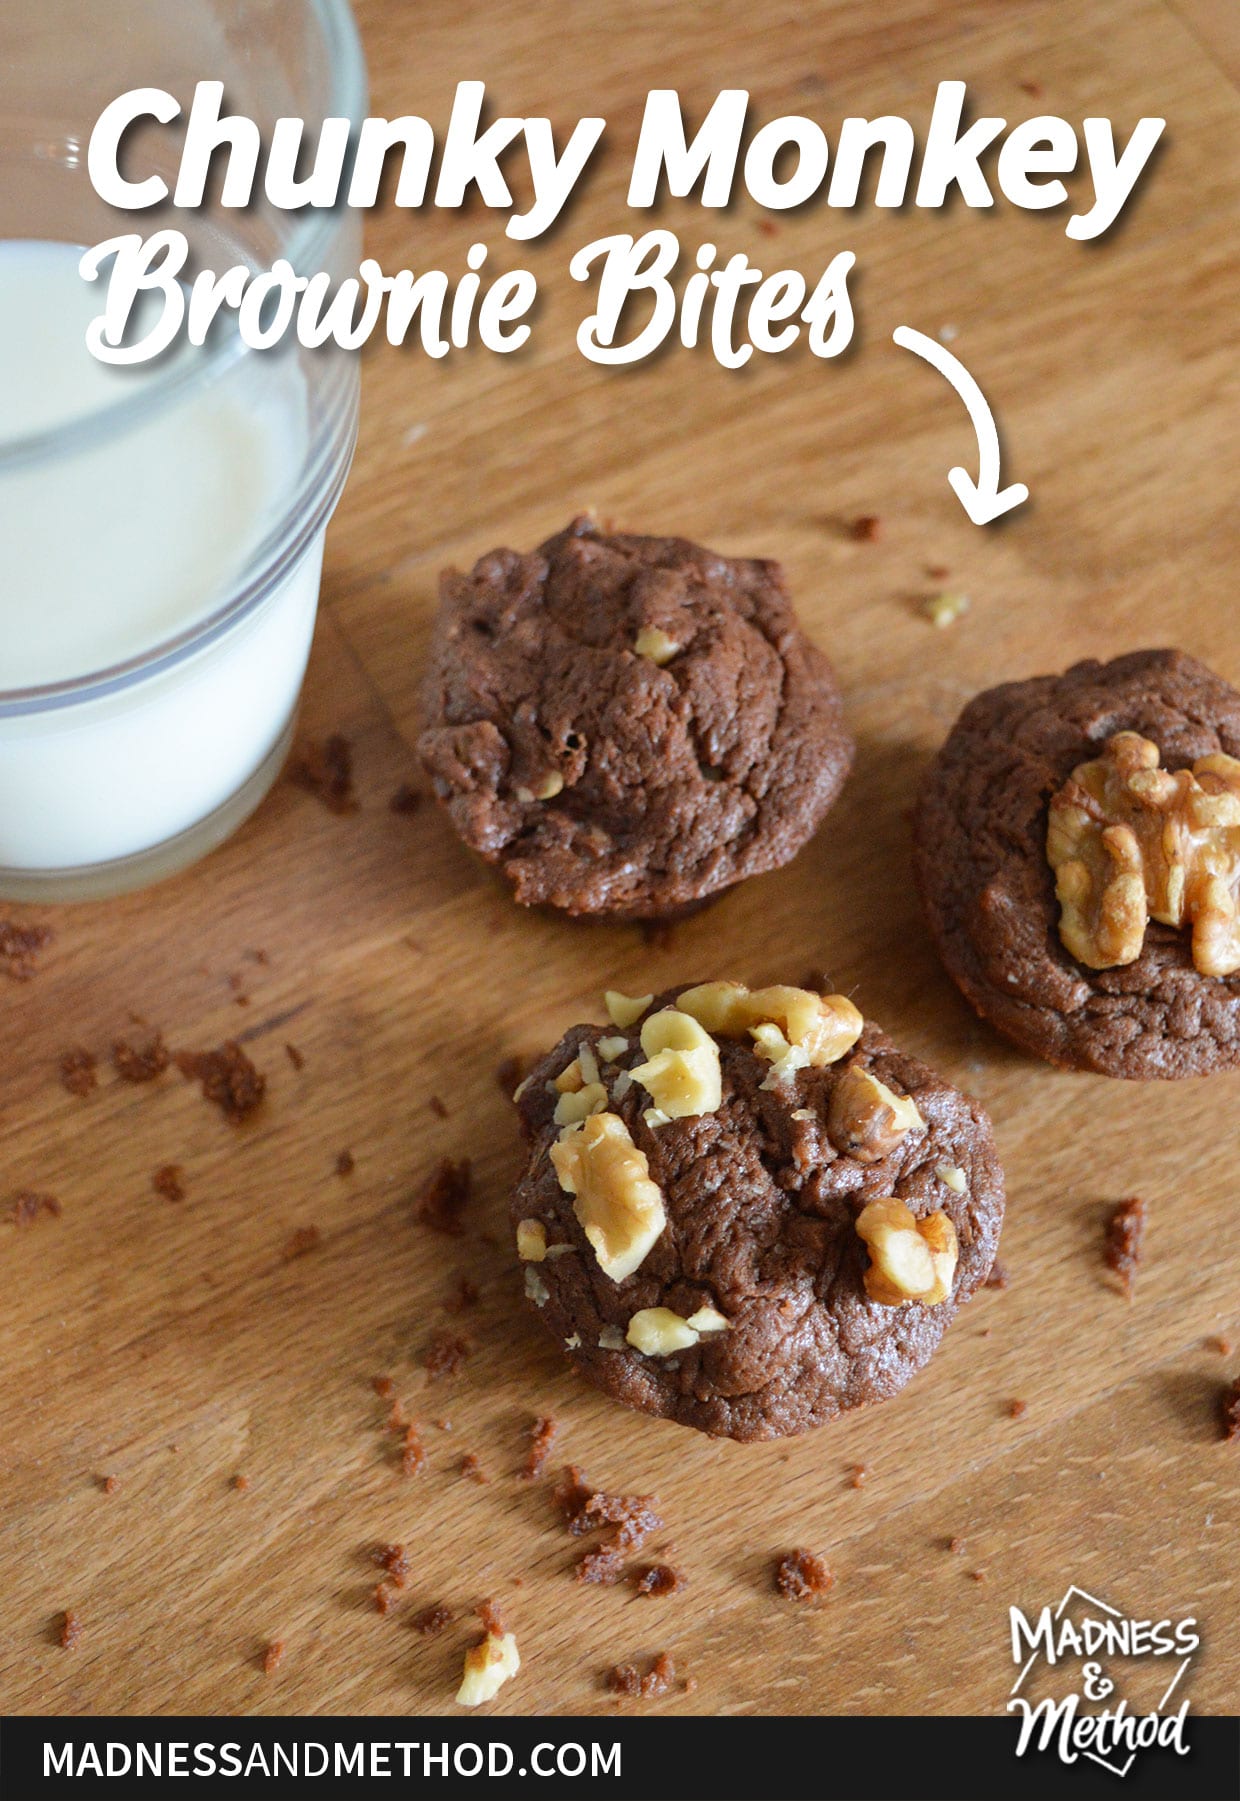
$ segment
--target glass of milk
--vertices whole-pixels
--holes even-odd
[[[95,361],[85,347],[86,324],[103,309],[103,286],[78,277],[81,248],[122,232],[184,231],[197,267],[266,266],[282,255],[301,273],[357,271],[361,224],[346,210],[223,209],[216,175],[202,209],[114,213],[95,196],[85,170],[93,122],[112,98],[135,86],[165,87],[188,109],[197,80],[222,79],[227,109],[255,119],[267,140],[276,117],[303,116],[310,146],[324,117],[363,117],[366,73],[347,0],[40,0],[5,19],[5,78],[0,90],[0,898],[70,900],[135,888],[190,863],[225,838],[257,805],[279,772],[291,737],[315,620],[325,530],[348,471],[358,422],[358,359],[334,348],[248,351],[228,325],[200,348],[181,345],[152,362],[117,369]],[[122,171],[134,181],[154,172],[175,185],[180,126],[136,125],[126,140]]]

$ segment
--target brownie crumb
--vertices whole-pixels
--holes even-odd
[[[421,808],[424,798],[423,794],[409,782],[402,782],[389,799],[389,809],[392,813],[402,816],[411,816]]]
[[[111,1495],[115,1493],[119,1486],[119,1479],[114,1475],[108,1475],[99,1479],[99,1485],[103,1493],[107,1495]]]
[[[602,1528],[611,1528],[604,1542],[607,1547],[622,1551],[639,1550],[652,1534],[662,1529],[664,1522],[654,1509],[654,1496],[611,1494],[596,1490],[590,1493],[580,1507],[568,1519],[568,1530],[572,1536],[581,1536]]]
[[[1146,1213],[1146,1203],[1138,1197],[1119,1203],[1107,1223],[1104,1256],[1107,1267],[1118,1277],[1127,1298],[1132,1299],[1134,1277],[1141,1258],[1141,1249]]]
[[[475,1453],[469,1452],[462,1457],[460,1465],[460,1474],[480,1485],[489,1485],[490,1479],[482,1468],[479,1458]]]
[[[358,805],[353,786],[352,749],[349,739],[336,732],[320,742],[313,742],[303,746],[290,771],[290,778],[293,783],[319,800],[331,812],[340,815],[356,812]]]
[[[1024,1399],[1012,1399],[1008,1406],[1009,1417],[1013,1419],[1019,1419],[1027,1412],[1028,1404]]]
[[[1019,82],[1020,89],[1031,98],[1039,99],[1043,96],[1044,88],[1042,82],[1032,79],[1024,79]]]
[[[402,1474],[408,1477],[418,1474],[426,1464],[426,1453],[421,1438],[417,1422],[411,1422],[406,1426],[402,1449],[401,1468]]]
[[[687,1579],[680,1570],[670,1564],[652,1564],[636,1567],[630,1574],[636,1595],[662,1598],[678,1592],[686,1585]]]
[[[1240,1379],[1239,1377],[1223,1395],[1222,1412],[1223,1436],[1226,1442],[1240,1441]]]
[[[976,1569],[970,1572],[971,1579],[979,1584],[987,1582],[987,1572],[983,1569]]]
[[[877,542],[882,534],[881,519],[874,515],[862,515],[852,522],[851,533],[854,540],[861,542]]]
[[[868,1466],[861,1464],[855,1464],[852,1469],[849,1486],[855,1490],[865,1488],[869,1475]]]
[[[433,1426],[438,1430],[447,1433],[452,1433],[453,1429],[453,1425],[451,1419],[444,1417],[437,1417],[432,1422]]]
[[[371,1551],[372,1561],[381,1568],[395,1587],[402,1588],[406,1586],[411,1570],[411,1565],[406,1549],[402,1544],[387,1543],[378,1545]]]
[[[593,1491],[580,1466],[570,1464],[564,1466],[552,1492],[553,1504],[567,1523],[571,1521],[581,1510]]]
[[[74,1649],[81,1638],[82,1628],[79,1616],[73,1610],[66,1610],[62,1616],[58,1642],[61,1648],[67,1650]]]
[[[612,1544],[605,1543],[595,1549],[585,1552],[576,1562],[574,1569],[575,1580],[585,1584],[613,1586],[619,1583],[624,1573],[624,1559],[620,1551]]]
[[[305,1063],[304,1056],[297,1047],[290,1043],[286,1043],[284,1047],[286,1055],[294,1070],[299,1072],[304,1069]]]
[[[962,1555],[966,1547],[966,1541],[963,1537],[953,1536],[947,1542],[946,1550],[955,1555]]]
[[[445,1120],[450,1116],[448,1107],[438,1095],[432,1095],[428,1103],[430,1110],[439,1118]]]
[[[174,1164],[166,1164],[156,1169],[152,1177],[152,1187],[155,1193],[172,1202],[179,1202],[185,1198],[184,1171],[181,1166]]]
[[[10,1215],[11,1223],[18,1228],[30,1226],[42,1215],[60,1217],[63,1210],[59,1199],[49,1193],[23,1189],[14,1198]]]
[[[262,1667],[264,1674],[270,1675],[275,1673],[281,1665],[285,1654],[286,1644],[284,1640],[278,1639],[269,1642],[264,1651],[262,1658]]]
[[[443,1303],[445,1311],[454,1316],[470,1310],[477,1305],[480,1298],[480,1291],[474,1282],[462,1275],[458,1276],[453,1294]]]
[[[377,1611],[381,1614],[387,1614],[396,1603],[397,1595],[395,1586],[385,1581],[377,1584],[374,1590],[374,1601]]]
[[[1002,1291],[1007,1289],[1009,1285],[1009,1278],[1005,1266],[996,1259],[983,1285],[984,1288]]]
[[[167,1070],[170,1062],[170,1054],[162,1034],[158,1030],[143,1044],[136,1045],[123,1038],[114,1041],[112,1047],[112,1062],[118,1076],[126,1082],[141,1084],[155,1080]]]
[[[233,1490],[237,1492],[244,1492],[248,1491],[250,1485],[249,1478],[243,1473],[235,1473],[231,1479],[230,1485]]]
[[[807,1602],[826,1592],[833,1586],[834,1576],[824,1561],[814,1553],[801,1549],[787,1554],[777,1561],[774,1577],[775,1586],[782,1597],[800,1602]]]
[[[394,1398],[391,1403],[386,1424],[389,1431],[395,1433],[405,1433],[410,1423],[403,1404],[399,1398]]]
[[[534,1420],[530,1430],[530,1448],[522,1474],[525,1480],[534,1480],[541,1474],[548,1459],[558,1432],[558,1425],[554,1418],[547,1416],[539,1416]]]
[[[437,1329],[429,1341],[424,1360],[428,1381],[433,1382],[456,1375],[472,1350],[472,1343],[468,1338],[445,1329]]]
[[[297,1229],[287,1238],[282,1248],[281,1255],[284,1262],[292,1262],[316,1250],[321,1245],[321,1235],[317,1226],[309,1225]]]
[[[472,1195],[471,1163],[469,1159],[462,1159],[458,1162],[443,1157],[428,1180],[416,1204],[415,1213],[417,1218],[432,1229],[448,1235],[459,1236],[463,1231],[462,1214]]]
[[[77,1097],[83,1097],[95,1090],[98,1084],[97,1069],[97,1057],[85,1047],[77,1047],[63,1053],[59,1061],[59,1078],[67,1093]]]
[[[477,1607],[476,1612],[485,1632],[497,1636],[503,1636],[507,1629],[506,1624],[498,1603],[494,1598],[486,1598]]]
[[[674,1662],[668,1653],[664,1652],[653,1658],[645,1672],[641,1672],[635,1664],[622,1664],[614,1666],[607,1672],[606,1686],[614,1694],[621,1697],[647,1700],[661,1697],[673,1687],[676,1675]]]
[[[335,1160],[335,1172],[338,1177],[345,1178],[353,1174],[355,1167],[355,1160],[351,1151],[347,1149],[339,1152]]]
[[[411,1622],[413,1629],[423,1636],[432,1637],[436,1636],[452,1623],[454,1616],[451,1610],[443,1603],[437,1603],[428,1606],[414,1615]]]
[[[1223,1336],[1215,1335],[1206,1340],[1206,1348],[1218,1355],[1229,1356],[1233,1348],[1230,1340]]]
[[[372,1378],[371,1385],[375,1393],[382,1399],[389,1399],[394,1395],[395,1387],[393,1379],[386,1375],[380,1374]]]
[[[0,921],[0,970],[12,980],[26,982],[35,974],[39,955],[55,939],[53,929],[45,926],[22,926],[12,921]]]
[[[496,1070],[497,1084],[503,1094],[510,1100],[523,1079],[528,1059],[517,1055],[510,1055],[501,1060]]]
[[[206,1052],[178,1052],[176,1058],[177,1067],[187,1079],[199,1081],[205,1099],[219,1107],[230,1123],[240,1124],[258,1108],[264,1096],[267,1081],[236,1041],[228,1040],[218,1049]]]

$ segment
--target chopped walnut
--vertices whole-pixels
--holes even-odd
[[[945,629],[953,624],[968,611],[971,603],[968,596],[962,593],[943,592],[927,598],[920,605],[923,614],[936,629]]]
[[[893,1197],[884,1197],[869,1203],[856,1218],[856,1230],[869,1248],[871,1261],[864,1278],[867,1296],[883,1305],[897,1306],[907,1301],[918,1301],[927,1306],[939,1305],[949,1295],[958,1257],[958,1241],[954,1225],[946,1214],[938,1211],[918,1220],[903,1202]]]
[[[542,1221],[530,1218],[520,1220],[516,1229],[516,1247],[519,1260],[530,1262],[540,1262],[545,1260],[547,1252],[546,1230]]]
[[[758,1054],[770,1059],[776,1076],[794,1073],[797,1067],[824,1067],[839,1060],[854,1046],[864,1024],[860,1013],[850,1000],[840,995],[823,996],[804,989],[781,985],[752,990],[736,982],[718,981],[687,989],[677,998],[676,1007],[694,1018],[713,1036],[738,1037],[750,1034]]]
[[[485,1637],[465,1653],[463,1678],[456,1695],[457,1704],[474,1707],[492,1699],[502,1685],[517,1673],[520,1663],[516,1641],[513,1633],[488,1631]]]
[[[634,643],[635,652],[660,666],[665,665],[681,650],[682,646],[666,632],[657,627],[646,627],[639,632]]]
[[[965,1193],[967,1188],[967,1181],[964,1170],[957,1166],[944,1161],[937,1164],[934,1172],[937,1178],[954,1193],[961,1195]]]
[[[1141,954],[1149,918],[1177,929],[1191,924],[1193,965],[1205,976],[1223,977],[1240,969],[1240,760],[1215,752],[1176,772],[1161,770],[1159,746],[1128,730],[1111,736],[1100,758],[1078,765],[1050,803],[1046,855],[1056,875],[1061,940],[1076,960],[1093,969],[1132,964]]]
[[[687,1319],[662,1306],[637,1311],[629,1321],[626,1337],[627,1343],[646,1355],[663,1356],[692,1347],[703,1337],[729,1329],[729,1321],[713,1307],[703,1306]]]
[[[557,770],[547,773],[533,788],[518,785],[514,790],[514,796],[521,804],[530,804],[555,798],[564,788],[563,776]]]
[[[622,1031],[627,1031],[643,1016],[653,1001],[653,993],[642,996],[632,997],[616,990],[608,990],[603,997],[610,1021]]]
[[[593,1114],[577,1129],[571,1129],[551,1146],[550,1154],[561,1189],[574,1197],[574,1210],[603,1272],[619,1283],[639,1266],[666,1226],[666,1218],[661,1191],[650,1178],[647,1157],[635,1146],[625,1123],[618,1115],[607,1112]]]
[[[646,1088],[658,1109],[668,1119],[697,1116],[716,1111],[722,1100],[720,1055],[717,1043],[692,1016],[675,1008],[667,1008],[646,1018],[639,1037],[647,1060],[630,1071],[632,1078]]]
[[[844,1071],[832,1092],[827,1115],[828,1136],[835,1149],[843,1155],[865,1164],[880,1160],[898,1147],[910,1130],[924,1129],[925,1122],[911,1096],[896,1094],[870,1070],[854,1065]]]

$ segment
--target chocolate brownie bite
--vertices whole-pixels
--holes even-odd
[[[520,904],[550,904],[571,914],[660,919],[685,910],[745,878],[788,862],[817,828],[844,783],[853,754],[831,665],[800,630],[775,562],[724,557],[682,539],[605,534],[581,518],[529,555],[496,549],[465,574],[445,572],[425,692],[419,755],[461,839],[502,871]]]
[[[893,1043],[845,998],[787,986],[750,990],[737,983],[711,982],[635,1002],[608,994],[609,1025],[575,1025],[525,1080],[516,1099],[531,1158],[511,1200],[511,1213],[529,1299],[581,1374],[620,1402],[720,1436],[749,1441],[796,1434],[854,1407],[894,1395],[928,1360],[960,1305],[984,1282],[993,1261],[1003,1215],[1003,1180],[988,1120],[979,1107]]]
[[[949,974],[977,1011],[1023,1048],[1055,1064],[1140,1080],[1200,1075],[1240,1064],[1240,695],[1197,660],[1177,650],[1147,650],[988,690],[967,705],[926,777],[916,820],[916,872],[930,930]]]

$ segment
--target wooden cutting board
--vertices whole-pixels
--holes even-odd
[[[374,113],[446,115],[455,81],[483,77],[498,110],[608,117],[608,142],[566,224],[545,243],[514,246],[490,214],[376,214],[369,247],[385,266],[460,268],[475,237],[498,265],[534,268],[543,296],[531,345],[511,358],[368,349],[358,462],[332,531],[302,733],[352,739],[361,809],[340,818],[285,781],[230,845],[175,882],[115,903],[24,913],[57,931],[33,981],[1,984],[3,1185],[54,1192],[64,1212],[0,1236],[4,1286],[0,1404],[0,1701],[15,1710],[430,1711],[450,1703],[476,1601],[501,1598],[524,1661],[496,1712],[606,1711],[605,1668],[666,1649],[697,1686],[658,1705],[711,1712],[996,1711],[1011,1685],[1007,1607],[1055,1604],[1070,1581],[1142,1617],[1196,1613],[1206,1636],[1188,1691],[1196,1709],[1235,1707],[1240,1665],[1235,1588],[1240,1456],[1219,1434],[1219,1396],[1240,1368],[1239,1076],[1145,1088],[1055,1072],[1019,1055],[973,1019],[935,962],[910,889],[908,813],[926,760],[979,687],[1142,645],[1179,643],[1240,683],[1236,450],[1240,38],[1234,8],[1204,0],[750,4],[418,5],[362,0]],[[933,1364],[897,1400],[793,1442],[739,1447],[625,1413],[578,1384],[525,1309],[504,1219],[520,1149],[496,1068],[598,1011],[604,985],[638,991],[715,975],[794,981],[812,965],[990,1109],[1008,1173],[1007,1288],[970,1303]],[[637,931],[522,915],[432,810],[397,817],[388,797],[416,774],[416,694],[438,569],[504,543],[526,548],[589,505],[622,525],[783,559],[806,626],[837,663],[858,745],[856,773],[823,831],[790,868],[750,883],[654,946]],[[625,223],[624,188],[645,90],[675,79],[696,119],[721,85],[749,85],[758,115],[926,114],[938,79],[967,79],[977,113],[1168,117],[1167,144],[1129,217],[1098,245],[1072,244],[1060,214],[799,212],[766,234],[747,200],[718,216],[676,205],[660,217],[684,236],[816,275],[839,248],[857,252],[858,345],[839,365],[793,353],[727,375],[699,351],[612,373],[585,363],[572,342],[588,298],[565,274],[572,249]],[[579,1587],[544,1484],[520,1480],[532,1417],[559,1421],[558,1451],[607,1487],[655,1493],[690,1587],[665,1601]],[[234,1129],[178,1076],[72,1099],[56,1079],[59,1054],[78,1043],[103,1053],[134,1012],[192,1048],[241,1032],[270,1085],[263,1113]],[[945,479],[975,448],[962,408],[938,376],[889,342],[899,323],[945,330],[1002,417],[1008,469],[1033,498],[997,530],[969,525]],[[412,1204],[439,1158],[472,1157],[476,1193],[459,1240],[416,1224]],[[1148,1200],[1147,1254],[1127,1303],[1101,1265],[1106,1211],[1132,1193]],[[802,1545],[828,1558],[837,1582],[823,1606],[797,1610],[772,1593],[772,1559]],[[371,1378],[383,1373],[424,1430],[429,1467],[408,1479]],[[397,1608],[379,1616],[371,1549],[404,1543],[413,1573]],[[461,1373],[428,1388],[422,1356],[445,1323],[474,1341]],[[972,609],[949,630],[932,629],[918,603],[943,586],[969,594]],[[411,1615],[437,1601],[459,1616],[440,1638],[420,1638]],[[173,1161],[187,1172],[183,1202],[153,1193],[152,1170]],[[445,1313],[462,1275],[481,1290],[467,1315]],[[855,542],[849,520],[879,516],[878,542]],[[64,1609],[81,1625],[75,1649],[58,1645]],[[289,1260],[291,1236],[313,1227],[318,1244]]]

